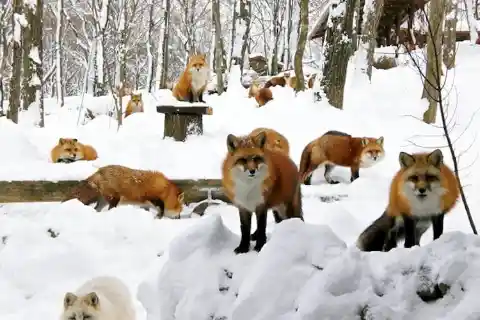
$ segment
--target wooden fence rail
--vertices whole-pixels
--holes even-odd
[[[33,202],[58,202],[64,200],[78,182],[76,179],[56,182],[48,181],[0,181],[0,203]],[[175,183],[184,191],[186,204],[198,202],[207,199],[210,191],[211,198],[224,201],[228,203],[230,202],[223,193],[220,179],[202,179],[196,180],[183,179],[179,180],[171,180]]]

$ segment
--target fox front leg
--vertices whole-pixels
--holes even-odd
[[[233,251],[237,254],[243,253],[247,253],[249,251],[250,247],[250,243],[251,235],[250,236],[251,228],[251,221],[252,213],[244,209],[239,209],[240,222],[241,226],[241,240],[239,246]]]
[[[419,243],[416,238],[416,223],[415,219],[409,216],[405,215],[403,215],[404,226],[405,234],[405,238],[404,247],[406,248],[410,248]]]
[[[352,182],[359,178],[359,168],[357,167],[352,167],[351,170],[351,177],[350,181]]]
[[[435,240],[439,238],[443,233],[444,223],[444,214],[442,213],[443,214],[433,216],[431,219],[433,231],[433,240]]]

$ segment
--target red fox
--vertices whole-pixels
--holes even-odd
[[[384,138],[353,137],[343,132],[333,130],[327,132],[320,137],[310,142],[304,149],[301,156],[300,167],[300,173],[301,181],[307,185],[311,184],[311,178],[313,171],[317,169],[320,165],[324,165],[325,169],[324,177],[328,183],[335,184],[340,183],[332,179],[330,175],[335,165],[337,165],[351,168],[351,183],[359,177],[359,169],[370,167],[382,160],[385,154],[383,147]]]
[[[100,168],[93,174],[85,180],[80,183],[64,201],[67,201],[75,198],[87,205],[96,203],[95,209],[99,212],[108,204],[110,209],[117,206],[119,202],[139,204],[142,205],[146,203],[158,208],[158,213],[157,217],[161,218],[165,212],[166,217],[178,218],[183,208],[184,193],[175,184],[165,177],[161,172],[142,170],[138,170],[118,165],[109,165]]]
[[[144,110],[142,98],[142,93],[137,93],[139,94],[131,94],[131,98],[127,105],[125,113],[125,118],[132,114],[133,113],[140,112],[144,112]]]
[[[206,60],[206,54],[200,54],[198,55],[193,55],[189,57],[188,63],[186,68],[175,85],[172,92],[173,96],[180,101],[189,101],[190,103],[197,102],[204,102],[203,96],[209,77],[209,69]]]
[[[312,89],[316,80],[317,74],[315,73],[311,75],[308,80],[308,88]]]
[[[278,75],[271,78],[265,83],[264,88],[268,88],[277,86],[278,85],[282,87],[284,87],[286,84],[286,79],[284,76],[280,76]]]
[[[259,252],[266,242],[266,235],[267,213],[268,209],[273,209],[275,220],[278,223],[285,219],[294,218],[299,218],[303,221],[300,184],[298,178],[298,172],[295,163],[285,154],[265,148],[267,137],[263,131],[254,137],[237,137],[232,134],[228,134],[227,141],[228,152],[222,166],[222,182],[226,195],[239,210],[241,229],[241,240],[239,246],[233,251],[237,254],[249,252],[251,236],[256,239],[254,250]],[[256,213],[257,229],[255,233],[251,235],[251,219],[253,211]]]
[[[272,91],[268,88],[260,88],[259,85],[254,82],[250,87],[248,96],[249,98],[254,97],[257,102],[259,107],[263,106],[264,105],[268,102],[272,100],[273,100],[273,96]]]
[[[98,156],[96,150],[92,146],[83,144],[79,142],[77,138],[60,138],[57,144],[51,151],[51,158],[52,162],[57,163],[69,163],[74,162],[80,160],[85,160],[87,161],[96,160]]]
[[[261,132],[265,132],[266,138],[265,148],[276,151],[281,152],[288,156],[289,154],[289,143],[286,137],[281,134],[273,129],[265,128],[257,128],[252,131],[248,136],[252,138],[256,136]]]
[[[459,189],[458,182],[453,172],[443,162],[443,155],[441,150],[437,149],[430,153],[422,153],[410,154],[400,151],[399,160],[401,168],[393,178],[390,188],[389,202],[386,210],[381,216],[362,232],[357,241],[358,249],[365,251],[388,251],[397,246],[398,238],[404,238],[404,247],[409,248],[420,243],[421,236],[432,224],[433,228],[433,240],[437,239],[443,234],[444,216],[454,207],[459,196]]]

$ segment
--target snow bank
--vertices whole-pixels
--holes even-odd
[[[480,315],[480,305],[474,302],[480,292],[480,239],[476,236],[455,232],[445,234],[437,241],[411,250],[398,248],[388,253],[364,253],[354,247],[348,248],[331,230],[328,226],[307,224],[295,219],[285,221],[276,226],[268,242],[259,254],[253,251],[243,255],[234,255],[233,250],[240,240],[223,223],[219,216],[210,216],[202,220],[171,242],[168,259],[160,273],[153,281],[143,283],[140,287],[139,298],[146,309],[155,311],[149,313],[149,319],[173,320],[206,319],[256,320],[297,319],[407,319],[466,319],[475,314]],[[423,300],[439,298],[438,294],[444,297],[428,304]],[[145,289],[150,288],[147,296]]]

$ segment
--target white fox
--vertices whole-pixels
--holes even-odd
[[[110,277],[104,276],[94,278],[84,283],[75,293],[67,292],[64,298],[64,309],[61,320],[135,320],[135,312],[130,291],[122,281],[115,277]]]

